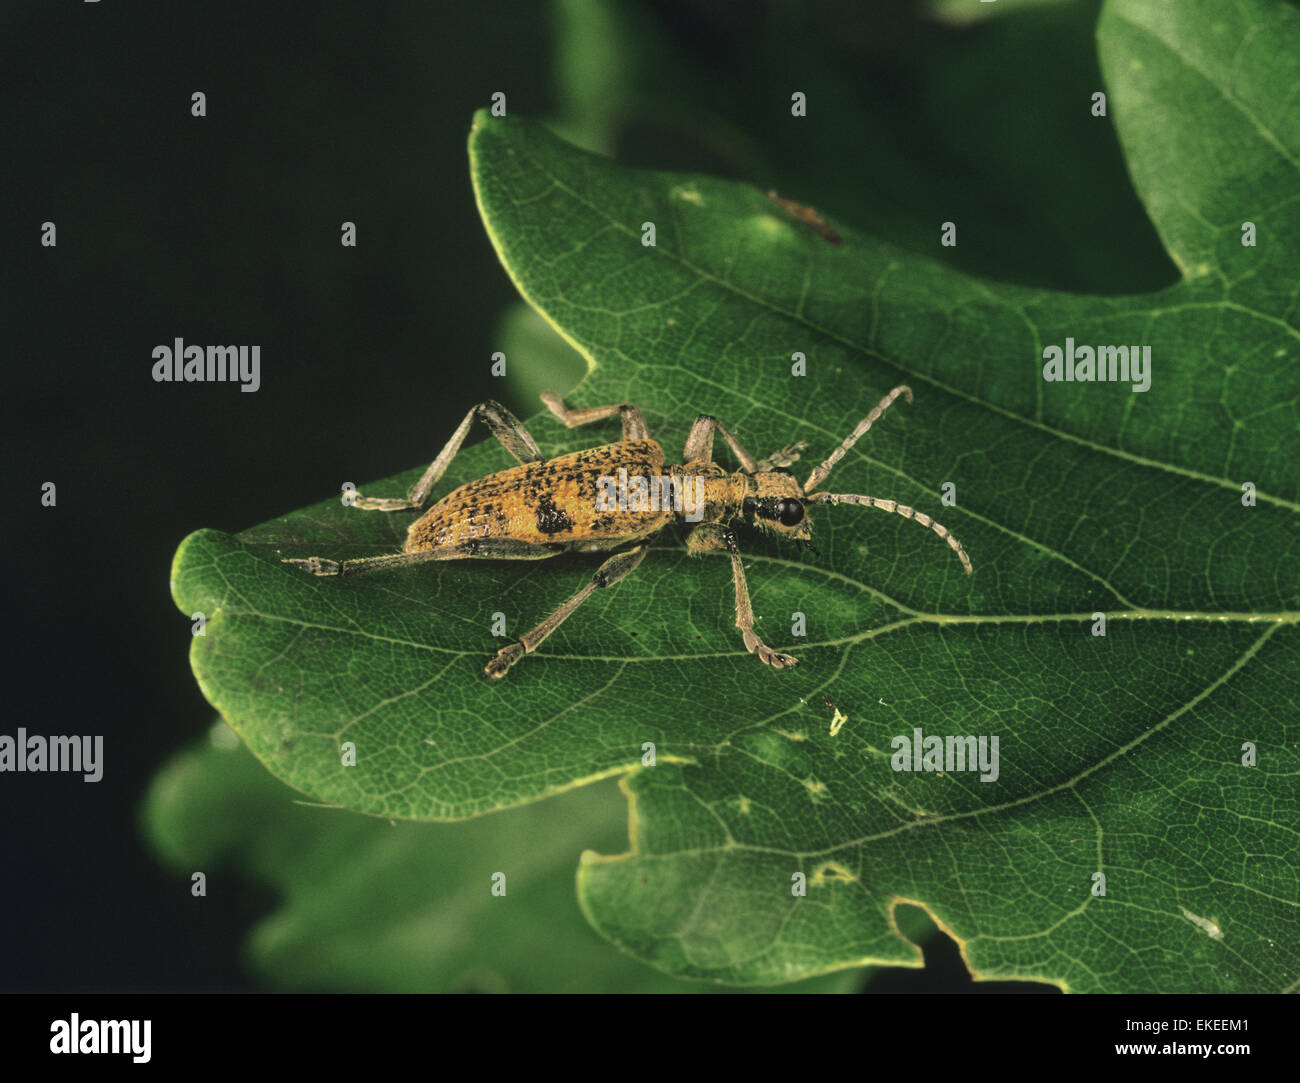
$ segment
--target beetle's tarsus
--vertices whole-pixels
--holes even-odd
[[[306,558],[286,558],[281,561],[316,576],[331,576],[341,574],[341,563],[313,556]]]
[[[751,653],[756,654],[760,661],[777,669],[792,667],[798,664],[798,659],[791,655],[771,649],[751,630],[742,630],[742,637],[747,650]]]
[[[524,657],[526,651],[524,645],[520,642],[515,642],[500,650],[485,666],[485,672],[489,678],[498,679],[504,677],[512,665]]]
[[[376,498],[364,497],[357,493],[352,506],[364,510],[373,510],[387,512],[414,510],[420,507],[406,498]]]
[[[770,471],[779,468],[787,468],[800,458],[800,453],[808,447],[806,441],[800,441],[780,449],[757,463],[758,472]]]

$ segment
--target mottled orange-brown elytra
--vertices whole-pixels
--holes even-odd
[[[474,420],[481,420],[520,464],[465,484],[446,495],[410,525],[402,553],[340,561],[317,557],[284,558],[288,564],[321,576],[344,576],[427,561],[475,558],[536,560],[567,552],[612,551],[584,586],[534,628],[496,653],[484,668],[489,677],[500,678],[524,655],[532,652],[596,590],[612,586],[634,570],[645,556],[647,539],[673,523],[689,527],[684,543],[692,554],[722,551],[730,557],[736,604],[736,623],[746,649],[777,670],[797,664],[797,658],[767,646],[754,630],[754,617],[733,523],[737,522],[811,546],[810,504],[855,504],[897,513],[931,529],[953,549],[968,574],[973,570],[965,551],[948,530],[924,514],[888,499],[852,494],[813,493],[842,458],[900,394],[911,400],[911,389],[900,385],[887,394],[801,486],[788,468],[806,445],[797,442],[757,462],[714,416],[699,414],[688,435],[680,465],[667,464],[662,447],[650,437],[640,410],[627,403],[574,410],[551,392],[541,396],[548,409],[569,428],[620,415],[623,440],[546,460],[526,427],[499,403],[487,401],[472,408],[432,464],[404,499],[355,496],[353,508],[387,512],[420,510],[460,448]],[[722,435],[742,468],[730,474],[712,461],[714,433]]]
[[[541,547],[563,544],[565,548],[600,549],[639,538],[666,525],[671,513],[662,510],[657,517],[638,511],[601,508],[599,500],[601,478],[616,477],[621,466],[631,476],[654,477],[664,474],[665,456],[657,442],[649,438],[610,444],[545,461],[521,464],[468,483],[448,494],[409,527],[404,551],[412,553],[448,546],[470,547],[474,542],[499,537]],[[550,550],[536,555],[551,556]]]

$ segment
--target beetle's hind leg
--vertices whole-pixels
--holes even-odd
[[[573,409],[566,406],[561,397],[553,392],[546,391],[541,393],[540,398],[547,407],[566,427],[571,428],[602,420],[617,414],[621,415],[624,441],[645,439],[649,437],[649,430],[639,408],[627,403],[581,409]]]
[[[445,547],[441,549],[399,553],[337,561],[314,556],[303,558],[283,558],[281,562],[318,576],[349,576],[369,571],[384,570],[434,560],[460,559],[467,555],[462,547]]]
[[[529,632],[516,641],[503,648],[488,663],[484,670],[490,678],[498,679],[504,676],[512,665],[533,651],[571,615],[595,590],[613,586],[637,567],[645,555],[647,545],[641,544],[631,549],[615,554],[601,564],[588,583]]]
[[[378,571],[430,561],[478,558],[524,560],[538,560],[553,557],[558,551],[556,547],[508,538],[479,538],[453,544],[377,556],[337,561],[314,556],[302,558],[283,558],[281,562],[318,576],[349,576],[371,571]]]
[[[486,400],[471,409],[438,455],[405,498],[369,498],[357,494],[353,506],[364,510],[395,511],[419,509],[462,445],[473,422],[477,418],[486,424],[494,437],[521,463],[541,461],[543,456],[535,441],[522,422],[504,406],[492,400]]]

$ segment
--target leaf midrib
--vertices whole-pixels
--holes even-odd
[[[1284,610],[1270,612],[1181,610],[1140,607],[1106,611],[1098,610],[1057,613],[1021,613],[961,614],[919,611],[852,577],[827,568],[760,553],[747,553],[744,558],[747,564],[758,563],[818,574],[853,587],[908,616],[845,637],[800,643],[801,649],[816,648],[830,649],[872,640],[887,632],[918,625],[940,626],[1093,622],[1101,611],[1107,620],[1157,620],[1280,625],[1300,623],[1300,611]],[[252,608],[236,608],[220,602],[209,616],[209,624],[225,617],[249,617],[331,634],[353,636],[397,646],[460,657],[476,656],[483,650],[458,649],[386,635],[358,626],[335,626]],[[595,654],[555,653],[543,650],[536,652],[537,657],[573,661],[640,663],[690,661],[744,656],[744,650],[734,650],[665,655],[614,656]],[[680,554],[677,547],[651,546],[647,554],[665,553]],[[404,602],[417,602],[417,598],[399,595]]]

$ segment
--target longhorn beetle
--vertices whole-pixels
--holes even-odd
[[[952,548],[968,575],[973,570],[967,554],[948,530],[925,514],[891,500],[862,495],[812,492],[900,394],[913,400],[907,385],[893,388],[800,487],[789,468],[806,444],[797,442],[758,462],[713,415],[699,414],[686,440],[682,465],[666,466],[664,451],[651,437],[640,410],[627,403],[572,410],[553,392],[542,393],[543,404],[569,428],[621,415],[622,441],[545,460],[527,428],[504,407],[490,399],[471,409],[440,453],[404,499],[355,497],[353,507],[386,512],[419,510],[462,445],[474,419],[479,419],[520,464],[471,482],[449,493],[409,526],[403,553],[336,562],[318,557],[284,559],[287,563],[319,576],[344,576],[427,561],[471,558],[546,559],[559,553],[619,550],[602,563],[588,583],[523,637],[501,649],[484,667],[489,678],[502,678],[513,664],[540,646],[595,590],[612,586],[640,565],[650,537],[674,521],[693,524],[685,543],[692,554],[727,551],[732,567],[738,626],[746,649],[776,670],[797,664],[796,658],[768,647],[757,634],[737,540],[730,525],[737,520],[812,548],[806,504],[854,504],[897,513],[931,529]],[[637,499],[613,501],[610,483],[614,477],[658,480],[676,499],[654,501],[639,486]],[[722,435],[742,467],[729,473],[712,460],[714,432]],[[694,483],[694,499],[689,510],[681,496]]]

